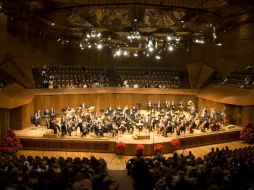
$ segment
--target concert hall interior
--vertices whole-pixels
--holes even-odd
[[[156,1],[148,0],[32,0],[0,0],[0,174],[0,189],[124,189],[146,190],[175,189],[253,189],[254,163],[254,1],[250,0],[160,0]]]

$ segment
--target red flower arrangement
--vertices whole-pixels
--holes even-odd
[[[174,148],[178,148],[181,144],[179,139],[173,139],[171,140],[171,144]]]
[[[136,150],[139,151],[141,151],[141,153],[144,149],[144,145],[140,144],[137,144],[136,146]]]
[[[124,151],[126,148],[126,144],[123,142],[118,142],[116,145],[116,149],[122,151]]]
[[[136,156],[138,157],[139,156],[143,156],[144,147],[145,146],[141,144],[137,144],[136,147]]]
[[[22,148],[22,143],[21,145],[20,141],[12,129],[7,129],[7,135],[8,136],[4,137],[3,141],[0,142],[0,151],[1,151],[5,153],[14,153],[21,148]]]
[[[253,143],[254,141],[254,125],[250,122],[249,122],[244,126],[243,126],[240,132],[240,139],[241,139],[248,143]]]
[[[154,151],[158,152],[162,152],[164,150],[164,146],[162,144],[158,144],[154,146]]]

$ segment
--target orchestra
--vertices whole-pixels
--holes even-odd
[[[113,137],[119,133],[124,134],[124,133],[133,134],[135,129],[140,132],[144,130],[150,132],[154,132],[167,138],[168,133],[178,135],[185,134],[187,130],[191,134],[195,129],[204,132],[210,129],[212,131],[216,131],[220,129],[220,125],[226,123],[228,117],[224,109],[222,113],[216,113],[215,109],[211,108],[209,112],[206,107],[202,108],[198,113],[193,102],[189,101],[185,106],[181,101],[179,105],[172,101],[171,103],[167,100],[165,104],[161,104],[158,100],[156,111],[153,109],[151,101],[149,100],[147,114],[144,114],[135,106],[131,108],[127,106],[122,109],[119,105],[115,109],[110,106],[107,110],[100,110],[100,112],[96,112],[94,106],[87,106],[83,102],[81,106],[75,109],[68,106],[66,109],[63,109],[61,114],[56,114],[54,108],[45,109],[42,116],[40,110],[39,110],[34,114],[31,121],[34,126],[38,127],[43,119],[44,120],[48,129],[52,129],[55,134],[61,134],[62,137],[68,134],[70,136],[74,133],[72,132],[79,130],[81,137],[91,134],[100,137],[104,136],[106,133]]]

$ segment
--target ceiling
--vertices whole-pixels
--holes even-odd
[[[167,0],[162,0],[158,1],[152,0],[66,0],[24,0],[20,1],[10,0],[2,0],[2,12],[8,16],[10,20],[21,21],[30,27],[29,35],[34,36],[41,36],[54,39],[59,39],[81,41],[87,34],[87,32],[93,30],[101,33],[102,38],[105,44],[109,46],[113,45],[126,45],[126,36],[133,31],[139,31],[144,41],[152,37],[160,40],[171,34],[177,35],[184,41],[192,40],[196,36],[201,35],[205,37],[207,41],[211,41],[214,30],[219,34],[230,30],[240,25],[253,22],[254,0]],[[133,43],[127,45],[128,49],[132,49],[136,50],[141,47]],[[160,46],[163,45],[162,39]]]

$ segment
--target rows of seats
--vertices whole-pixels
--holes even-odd
[[[135,70],[129,69],[120,68],[115,70],[116,73],[121,77],[122,81],[126,81],[126,85],[127,85],[134,88],[135,84],[139,87],[152,88],[189,88],[188,81],[188,76],[186,71],[173,70],[165,69],[150,69],[145,68],[141,69],[137,68]]]
[[[60,66],[56,67],[46,67],[39,69],[33,69],[34,77],[35,75],[37,87],[42,88],[63,88],[70,87],[68,88],[77,87],[82,87],[109,86],[109,82],[104,69],[88,69],[83,67],[77,66]]]
[[[230,150],[226,147],[220,150],[218,148],[214,149],[202,159],[201,157],[197,158],[190,152],[186,155],[174,153],[173,157],[166,158],[159,154],[153,158],[143,158],[138,156],[129,160],[126,166],[127,172],[134,180],[135,189],[139,190],[143,189],[150,190],[157,189],[155,190],[166,189],[184,189],[217,190],[222,189],[220,190],[236,189],[234,190],[253,189],[254,187],[254,147],[248,146],[250,147],[241,148],[233,150]]]
[[[34,77],[38,88],[75,88],[98,87],[115,87],[158,88],[189,88],[187,72],[186,71],[170,70],[150,68],[123,67],[111,69],[96,67],[70,66],[57,66],[55,67],[44,67],[39,69],[33,68]]]
[[[60,157],[59,158],[53,157],[27,156],[29,157],[22,156],[18,157],[10,155],[0,155],[0,189],[27,190],[25,189],[42,190],[60,189],[63,190],[77,190],[84,189],[89,190],[93,189],[98,190],[104,189],[106,190],[110,189],[114,190],[118,188],[118,184],[108,175],[107,171],[107,167],[106,163],[104,159],[96,159],[95,157],[87,158],[81,158],[77,157],[73,159],[70,157],[66,158]]]
[[[254,65],[250,65],[236,70],[235,70],[228,75],[222,78],[223,79],[218,82],[220,84],[232,86],[241,88],[245,88],[250,89],[254,87]]]

